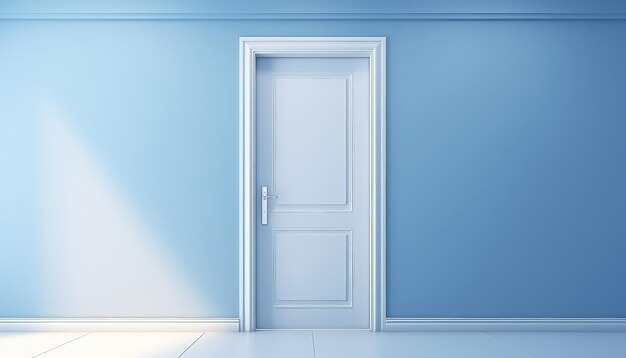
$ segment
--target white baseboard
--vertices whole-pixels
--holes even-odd
[[[386,318],[384,330],[394,332],[429,331],[579,331],[583,332],[594,331],[626,331],[626,318]]]
[[[386,318],[384,331],[393,332],[404,332],[429,331],[433,332],[458,331],[577,331],[585,332],[594,331],[626,331],[626,318]],[[129,318],[0,318],[0,332],[73,331],[89,332],[96,331],[220,331],[235,332],[239,331],[239,318],[179,319]]]
[[[209,318],[205,319],[167,318],[62,318],[0,318],[0,332],[19,331],[46,331],[50,332],[57,331],[79,331],[83,332],[102,331],[229,331],[234,332],[239,331],[239,318]]]

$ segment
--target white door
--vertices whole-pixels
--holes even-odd
[[[365,58],[261,58],[257,59],[256,113],[257,117],[256,160],[257,182],[256,239],[256,323],[258,329],[313,328],[340,328],[369,329],[370,296],[369,161],[370,141],[369,60]],[[263,188],[269,197],[263,199]]]

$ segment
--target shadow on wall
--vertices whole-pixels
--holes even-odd
[[[107,173],[63,117],[49,105],[43,114],[42,130],[43,144],[42,150],[44,203],[43,208],[43,240],[41,256],[44,260],[44,298],[47,311],[67,317],[93,317],[95,312],[102,317],[151,317],[157,312],[177,312],[176,307],[184,307],[187,312],[203,312],[210,303],[195,291],[180,269],[173,265],[167,254],[158,245],[159,241],[126,199],[108,178]]]

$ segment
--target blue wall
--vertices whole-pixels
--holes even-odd
[[[387,36],[388,200],[388,317],[626,317],[626,259],[626,167],[623,161],[626,154],[626,21],[357,21],[353,20],[329,21],[39,21],[1,19],[0,24],[0,317],[118,316],[237,317],[237,282],[238,36]],[[528,2],[523,6],[504,2],[390,2],[366,2],[358,8],[350,1],[320,3],[318,8],[291,2],[273,2],[269,9],[246,3],[155,2],[55,2],[4,2],[0,12],[45,12],[276,11],[368,12],[373,11],[625,11],[626,5],[616,2]],[[116,284],[116,267],[131,276],[136,287],[126,290]],[[111,292],[105,303],[87,292]],[[185,296],[178,295],[174,278],[184,281]],[[162,301],[147,304],[155,296]]]

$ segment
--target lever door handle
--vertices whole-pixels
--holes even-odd
[[[262,213],[261,224],[263,225],[267,225],[268,223],[268,199],[272,198],[276,199],[277,197],[278,196],[268,194],[268,186],[265,185],[261,187],[261,207]]]

